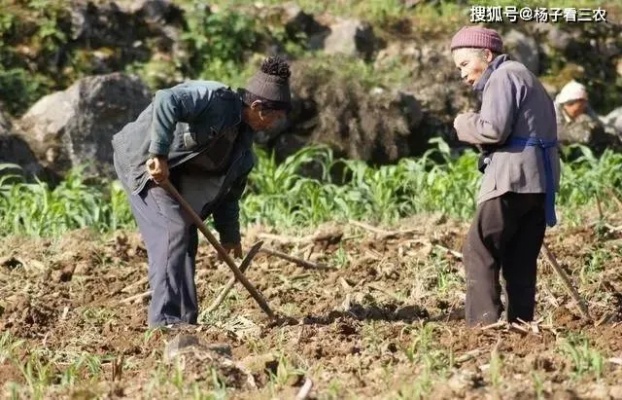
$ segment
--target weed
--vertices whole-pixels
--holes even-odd
[[[588,374],[593,374],[600,379],[603,375],[605,367],[605,358],[599,351],[592,347],[588,339],[584,336],[580,334],[572,334],[561,340],[559,349],[564,355],[570,359],[573,369],[574,374],[578,377]]]
[[[545,395],[544,386],[544,379],[542,375],[538,371],[534,370],[531,373],[532,381],[535,392],[538,400],[545,398],[544,393]]]
[[[276,395],[276,392],[284,387],[294,379],[305,375],[306,371],[305,369],[300,367],[295,363],[292,362],[285,354],[281,354],[278,358],[278,365],[276,373],[270,372],[270,384],[272,392]]]
[[[498,342],[496,346],[492,350],[490,359],[489,370],[490,380],[494,388],[498,390],[500,386],[502,378],[503,359],[498,349],[500,342]]]
[[[14,338],[10,332],[3,332],[0,336],[0,364],[4,363],[5,361],[13,358],[15,351],[21,347],[24,343],[24,340]]]
[[[597,249],[587,254],[585,261],[581,267],[579,276],[582,285],[599,282],[600,278],[599,274],[602,273],[611,257],[610,251],[602,249]]]

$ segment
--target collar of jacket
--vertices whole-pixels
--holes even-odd
[[[509,56],[506,54],[501,54],[494,59],[488,66],[487,68],[483,73],[481,77],[478,81],[474,86],[474,90],[480,94],[483,92],[484,88],[490,77],[493,72],[502,64],[506,61],[509,60]]]

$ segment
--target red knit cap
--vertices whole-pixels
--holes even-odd
[[[468,27],[464,27],[453,36],[451,43],[451,50],[462,48],[484,48],[496,53],[502,53],[503,45],[501,36],[494,30],[476,26],[470,26]]]

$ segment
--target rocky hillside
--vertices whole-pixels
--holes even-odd
[[[74,166],[87,164],[91,171],[110,175],[111,152],[109,142],[112,134],[137,115],[150,100],[154,90],[189,79],[200,78],[218,80],[241,87],[265,54],[279,53],[292,60],[295,107],[289,129],[275,137],[258,137],[258,143],[275,150],[279,160],[308,143],[326,143],[339,155],[380,163],[390,163],[402,157],[419,155],[429,146],[428,139],[439,136],[451,142],[451,123],[456,113],[474,104],[469,91],[460,82],[450,58],[448,41],[459,27],[470,23],[470,6],[487,2],[456,2],[388,0],[384,2],[359,2],[350,7],[341,2],[302,0],[296,3],[236,1],[236,7],[222,5],[230,2],[216,1],[209,6],[200,1],[136,0],[61,1],[45,0],[0,0],[0,162],[20,163],[28,173],[50,177],[61,175]],[[619,2],[593,1],[607,11],[607,23],[545,23],[527,22],[495,24],[503,33],[508,52],[540,76],[553,96],[572,77],[587,84],[594,109],[603,115],[622,105],[622,33]]]

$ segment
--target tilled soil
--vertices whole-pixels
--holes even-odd
[[[196,391],[226,393],[229,398],[294,398],[308,379],[313,383],[309,398],[556,398],[622,398],[622,231],[617,218],[576,228],[557,228],[547,233],[547,243],[589,305],[593,321],[587,321],[544,258],[540,260],[537,323],[469,328],[463,322],[464,280],[460,250],[468,225],[433,216],[401,221],[398,227],[380,229],[359,224],[328,224],[315,231],[286,236],[262,227],[251,227],[245,231],[245,248],[262,239],[264,246],[333,267],[328,270],[302,267],[260,252],[246,274],[282,318],[271,323],[239,283],[215,312],[200,315],[200,327],[183,330],[209,344],[227,344],[232,350],[232,358],[187,354],[171,364],[163,360],[165,344],[180,332],[165,330],[150,331],[146,327],[147,258],[141,239],[135,232],[118,232],[104,239],[86,230],[73,232],[58,241],[20,238],[4,239],[0,254],[0,390],[6,396],[15,391],[12,381],[35,397],[37,393],[45,398],[144,398],[197,397]],[[205,242],[201,242],[197,264],[197,283],[202,309],[206,309],[232,275]],[[38,393],[33,387],[32,376],[45,383]],[[71,365],[77,380],[68,383],[65,377]],[[27,365],[47,365],[43,375],[42,367],[28,373]],[[87,361],[75,363],[76,358],[99,360],[95,368]]]

